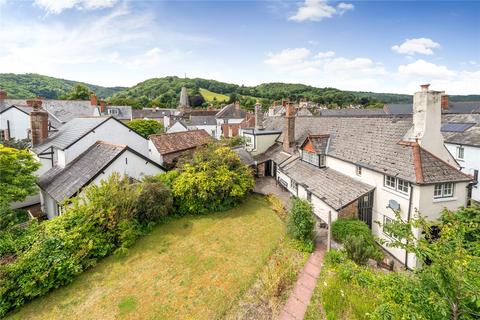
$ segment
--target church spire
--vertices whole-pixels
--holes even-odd
[[[188,108],[190,107],[189,103],[189,99],[186,87],[182,87],[181,90],[179,104],[179,108]]]

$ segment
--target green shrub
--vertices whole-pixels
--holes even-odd
[[[239,156],[228,147],[218,147],[215,145],[211,145],[206,148],[195,153],[192,160],[184,165],[180,174],[172,183],[172,191],[180,213],[187,214],[202,214],[229,209],[238,203],[253,189],[254,183],[252,170],[241,161]]]
[[[364,235],[349,235],[344,243],[344,248],[349,259],[353,260],[356,263],[360,265],[367,265],[368,259],[373,258],[378,258],[378,249],[370,242],[366,239]]]
[[[366,238],[373,238],[371,231],[366,224],[362,221],[355,219],[338,219],[332,223],[332,235],[333,239],[337,241],[342,243],[346,240],[349,235],[362,235]]]
[[[144,182],[137,200],[137,213],[139,222],[146,223],[159,220],[161,218],[166,216],[171,210],[173,202],[171,190],[167,188],[161,183],[150,183]]]
[[[162,185],[158,186],[151,183],[143,189],[141,184],[131,184],[128,178],[114,174],[107,180],[86,188],[79,197],[71,199],[66,206],[65,212],[60,216],[40,224],[33,223],[22,231],[11,230],[8,235],[0,234],[0,253],[13,253],[17,258],[11,263],[0,265],[0,317],[12,309],[22,305],[27,301],[44,294],[50,290],[69,283],[74,280],[75,276],[92,266],[100,259],[113,253],[124,253],[143,232],[145,224],[166,214],[171,202],[170,193]],[[14,236],[20,236],[15,242],[10,241]],[[155,203],[155,199],[164,203]],[[143,201],[141,206],[139,200]]]
[[[313,215],[313,208],[310,202],[302,199],[297,198],[293,198],[292,203],[292,207],[289,213],[287,223],[287,231],[293,238],[304,241],[311,241],[315,222]]]

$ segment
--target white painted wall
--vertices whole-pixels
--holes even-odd
[[[168,129],[166,133],[170,133],[181,132],[187,131],[189,130],[182,125],[182,124],[177,121]]]
[[[8,122],[10,127],[10,138],[20,139],[24,139],[28,138],[28,134],[30,127],[30,117],[25,113],[13,107],[6,110],[0,114],[0,130],[6,130],[8,127]]]
[[[472,176],[474,175],[474,170],[478,170],[480,173],[480,148],[472,146],[463,146],[464,150],[464,159],[457,159],[457,149],[460,145],[456,144],[446,143],[445,145],[448,150],[457,161],[461,167],[461,171]],[[472,199],[480,203],[480,188],[478,184],[472,188]]]
[[[126,145],[143,155],[147,157],[149,156],[148,147],[148,140],[135,133],[127,127],[116,120],[112,118],[107,121],[68,148],[64,150],[64,155],[58,158],[58,164],[64,166],[73,160],[95,143],[100,140],[115,144]]]
[[[216,125],[196,125],[195,128],[201,130],[201,129],[205,130],[208,134],[215,138],[216,137],[216,133],[217,127]]]
[[[240,130],[240,135],[251,140],[251,145],[246,147],[245,149],[250,152],[254,156],[264,153],[269,147],[273,145],[280,134],[276,133],[277,134],[272,134],[254,135],[248,131]]]
[[[163,158],[161,154],[158,151],[154,144],[151,140],[148,140],[149,156],[149,158],[158,163],[162,165],[163,165]]]
[[[131,177],[138,180],[145,176],[154,175],[165,172],[150,162],[127,150],[126,150],[99,175],[90,183],[98,184],[103,180],[108,178],[115,172]],[[59,204],[52,197],[42,190],[41,195],[42,210],[46,213],[49,219],[59,215],[57,204]]]

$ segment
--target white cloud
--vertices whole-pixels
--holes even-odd
[[[311,55],[311,51],[306,48],[296,48],[292,49],[288,48],[284,49],[278,53],[268,53],[268,59],[264,61],[270,65],[283,67],[300,63]]]
[[[410,55],[419,54],[427,55],[431,55],[435,52],[432,50],[440,47],[440,44],[428,38],[416,38],[412,39],[407,39],[401,44],[392,46],[392,50],[396,51],[398,53]]]
[[[320,42],[315,40],[310,40],[309,39],[308,44],[312,45],[316,45],[315,46],[320,44]]]
[[[335,15],[341,15],[350,10],[354,8],[353,4],[341,3],[336,7],[328,4],[326,0],[305,0],[305,2],[299,7],[297,12],[292,16],[288,19],[299,22],[308,21],[320,21],[326,18],[331,18]]]
[[[320,59],[330,58],[335,56],[335,52],[333,51],[327,51],[325,52],[318,52],[315,56],[315,58]]]
[[[399,65],[398,70],[399,74],[404,75],[409,75],[425,77],[442,78],[446,78],[454,76],[456,72],[449,70],[446,66],[438,65],[434,64],[421,59],[420,59],[412,63],[405,65]]]
[[[117,0],[34,0],[34,4],[43,9],[49,14],[59,14],[63,11],[69,9],[75,8],[79,10],[92,10],[106,8],[110,8],[114,6]]]
[[[337,9],[338,9],[338,13],[341,15],[350,10],[352,10],[354,9],[354,5],[352,4],[345,3],[341,2],[343,3],[338,4]]]

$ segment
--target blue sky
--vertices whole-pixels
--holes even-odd
[[[168,1],[76,0],[44,0],[26,1],[0,0],[0,72],[26,73],[32,72],[108,86],[120,85],[129,86],[152,77],[171,75],[208,78],[240,84],[253,85],[265,82],[279,82],[302,83],[323,87],[381,92],[413,93],[421,83],[431,83],[434,89],[445,90],[451,94],[480,94],[480,2],[440,1],[334,1],[311,0],[289,1]]]

